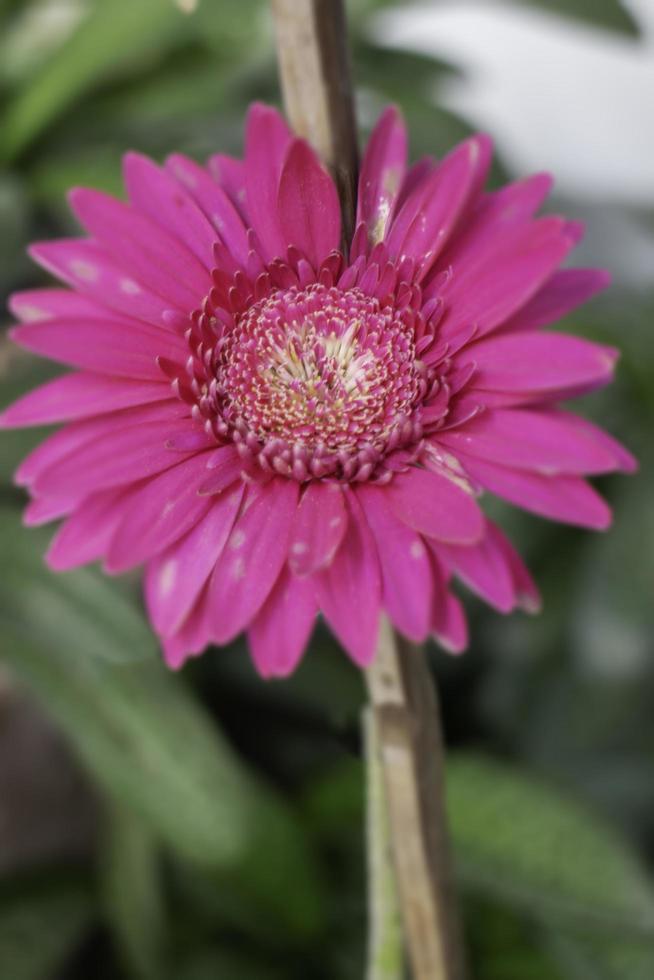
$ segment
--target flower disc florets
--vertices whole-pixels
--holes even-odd
[[[333,474],[367,480],[387,452],[420,438],[420,424],[412,418],[421,387],[421,365],[416,360],[413,330],[391,307],[355,288],[345,291],[316,283],[304,289],[279,290],[252,306],[237,322],[216,353],[215,368],[221,418],[237,441],[284,473],[290,470],[299,481]]]

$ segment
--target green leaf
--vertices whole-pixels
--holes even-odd
[[[127,808],[117,805],[109,805],[106,816],[106,823],[101,852],[101,870],[106,916],[131,976],[138,980],[160,980],[164,976],[165,946],[165,926],[163,902],[163,883],[160,864],[160,848],[148,827]]]
[[[88,568],[57,574],[50,571],[44,563],[43,555],[53,530],[23,528],[15,511],[3,507],[0,511],[0,537],[3,543],[3,575],[0,581],[0,613],[20,626],[35,645],[56,644],[59,648],[78,652],[80,657],[123,663],[157,656],[157,642],[143,615],[125,591],[122,583],[104,576],[96,569]]]
[[[156,58],[161,58],[172,47],[189,35],[189,19],[173,3],[166,0],[113,0],[94,3],[76,30],[45,62],[30,84],[24,86],[10,105],[2,125],[3,135],[2,153],[6,159],[13,159],[82,94],[100,81],[123,71],[138,68]]]
[[[182,857],[222,876],[225,886],[239,890],[271,921],[300,933],[315,930],[321,921],[321,894],[302,830],[283,803],[248,774],[179,678],[154,661],[119,667],[87,655],[71,636],[53,632],[51,638],[39,640],[23,614],[6,615],[0,643],[0,657],[25,679],[68,737],[85,766],[108,795],[141,816],[147,826]],[[294,883],[279,902],[280,890],[289,879]]]
[[[639,29],[638,24],[626,7],[618,0],[514,0],[514,2],[542,8],[548,12],[558,14],[578,20],[591,25],[635,37],[639,37]]]
[[[508,766],[477,756],[457,756],[450,760],[447,779],[448,807],[457,865],[464,882],[474,889],[552,922],[584,924],[588,926],[654,934],[654,892],[635,856],[617,835],[581,805]]]
[[[556,931],[549,934],[549,947],[570,980],[650,980],[654,975],[654,942],[645,940],[623,939],[613,937],[583,936]]]
[[[94,911],[87,888],[78,881],[46,879],[39,875],[28,881],[13,883],[4,882],[0,899],[0,976],[9,980],[39,980],[57,975],[67,957],[81,939]]]
[[[221,949],[206,948],[193,951],[176,970],[175,980],[282,980],[282,975],[268,965],[254,958],[241,954],[234,954]]]
[[[556,968],[557,957],[548,950],[543,948],[542,935],[530,922],[510,909],[475,898],[468,898],[464,905],[466,933],[471,971],[476,980],[568,980],[567,973],[562,973]]]

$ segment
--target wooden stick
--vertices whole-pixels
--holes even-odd
[[[309,141],[332,172],[342,204],[344,238],[349,241],[353,231],[358,163],[355,115],[346,38],[346,19],[342,0],[271,0],[277,36],[278,59],[286,114],[295,132]]]
[[[444,804],[443,743],[436,698],[423,650],[410,648],[395,636],[388,622],[383,620],[376,660],[366,674],[377,736],[389,812],[391,838],[403,923],[415,980],[464,980],[464,966],[451,883]],[[294,130],[311,142],[334,174],[340,193],[346,239],[354,224],[357,150],[352,91],[348,66],[343,0],[271,0],[276,29],[282,87],[287,114]]]
[[[368,954],[365,980],[401,980],[405,975],[405,956],[396,879],[392,857],[390,834],[390,826],[377,718],[372,708],[367,707],[364,712],[363,724],[367,782],[366,793],[366,847],[368,871],[367,879],[368,893]]]
[[[391,827],[391,838],[404,924],[415,980],[462,980],[465,974],[453,886],[444,800],[444,750],[436,694],[424,652],[410,645],[394,634],[390,624],[384,619],[375,661],[367,672],[369,695],[377,723]]]

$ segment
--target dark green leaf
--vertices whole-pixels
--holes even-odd
[[[132,811],[115,804],[108,807],[101,856],[101,867],[106,916],[131,976],[138,980],[160,980],[164,974],[165,950],[165,926],[163,902],[163,879],[161,871],[159,847],[150,830]]]
[[[570,980],[650,980],[654,975],[654,941],[643,939],[589,936],[578,935],[559,931],[554,931],[548,937],[548,946]]]
[[[0,899],[0,975],[7,980],[40,980],[55,976],[82,936],[90,921],[94,910],[87,888],[78,882],[53,879],[46,880],[39,876],[30,881],[4,887]]]
[[[85,655],[83,650],[53,635],[50,642],[37,642],[26,621],[18,615],[8,618],[0,642],[0,657],[22,675],[69,737],[78,754],[99,785],[119,803],[133,809],[157,835],[182,856],[200,866],[232,876],[238,873],[238,885],[264,913],[299,931],[315,929],[320,919],[320,900],[311,860],[300,829],[281,802],[246,772],[180,680],[155,661],[119,667]],[[280,903],[280,890],[289,877],[294,884]]]
[[[465,882],[482,892],[546,918],[569,922],[572,917],[598,926],[654,933],[654,892],[637,859],[616,834],[582,806],[519,771],[482,757],[461,756],[451,759],[448,770],[448,807],[458,867]]]
[[[0,612],[19,626],[36,646],[54,645],[86,659],[100,659],[117,664],[156,656],[157,643],[144,617],[118,581],[104,576],[96,569],[88,568],[57,574],[50,571],[44,563],[42,556],[53,531],[22,528],[16,511],[2,508],[0,512],[0,534],[3,544],[4,573],[0,582]]]

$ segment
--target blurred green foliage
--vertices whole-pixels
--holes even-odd
[[[206,656],[173,677],[160,666],[134,579],[107,579],[91,568],[55,577],[40,562],[49,532],[20,529],[21,494],[11,485],[11,472],[42,432],[3,433],[0,463],[0,536],[4,556],[0,595],[0,659],[53,718],[88,775],[101,817],[85,858],[9,866],[0,879],[0,976],[12,980],[359,980],[364,968],[365,900],[359,717],[363,694],[359,676],[323,630],[299,672],[285,684],[264,685],[254,674],[242,644]],[[647,980],[654,975],[654,900],[650,875],[654,846],[653,604],[651,415],[654,399],[653,293],[617,288],[566,324],[576,332],[620,346],[624,353],[617,385],[587,402],[588,411],[628,441],[644,462],[640,479],[603,481],[617,512],[612,534],[594,537],[500,508],[502,520],[527,556],[545,595],[544,616],[503,619],[472,602],[473,650],[458,661],[434,654],[450,744],[449,807],[474,980]],[[278,100],[269,20],[261,0],[203,0],[187,15],[171,0],[4,0],[0,6],[0,290],[5,294],[40,281],[23,254],[27,241],[73,230],[63,197],[69,186],[80,183],[120,192],[120,154],[130,147],[160,157],[175,149],[201,158],[218,149],[238,153],[245,107],[252,98]],[[415,54],[380,49],[371,40],[370,19],[381,2],[353,0],[350,5],[354,65],[363,131],[388,99],[401,104],[411,128],[413,154],[445,151],[469,127],[434,104],[434,90],[455,68]],[[540,7],[623,34],[634,34],[634,22],[617,0],[541,0]],[[0,342],[3,404],[52,374],[52,369]]]

